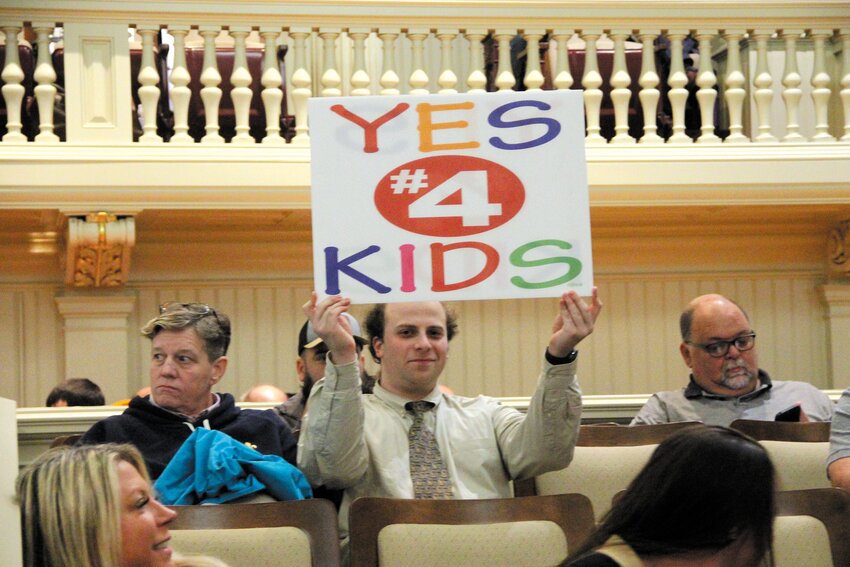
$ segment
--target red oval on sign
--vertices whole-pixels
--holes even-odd
[[[402,229],[418,234],[442,237],[466,236],[486,232],[504,224],[516,215],[523,206],[525,195],[524,186],[515,174],[500,164],[485,159],[469,156],[448,155],[428,157],[409,162],[397,167],[385,175],[377,185],[374,198],[377,209],[388,221]]]

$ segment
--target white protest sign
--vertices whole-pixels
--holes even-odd
[[[313,244],[315,288],[320,295],[343,294],[356,303],[438,300],[555,297],[570,289],[590,296],[593,279],[582,101],[579,91],[539,91],[459,95],[376,97],[314,98],[309,101],[311,147]]]

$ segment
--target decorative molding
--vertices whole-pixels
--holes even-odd
[[[850,278],[850,220],[844,220],[831,230],[828,237],[827,258],[829,266],[829,270],[831,274]]]
[[[66,285],[79,288],[118,287],[125,285],[129,276],[131,250],[135,242],[135,225],[133,217],[120,218],[105,212],[91,214],[84,219],[69,217],[68,228],[66,274],[65,281]]]

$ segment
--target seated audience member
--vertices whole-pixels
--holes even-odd
[[[65,380],[56,386],[49,394],[46,401],[46,407],[99,406],[105,405],[105,398],[99,386],[92,381],[86,378],[71,378]]]
[[[850,387],[843,392],[835,410],[835,415],[831,424],[830,452],[827,461],[827,469],[832,485],[850,491]]]
[[[153,479],[157,479],[173,456],[195,428],[200,427],[222,431],[238,441],[247,444],[261,453],[278,455],[295,464],[296,442],[289,428],[270,410],[242,410],[236,406],[232,394],[213,393],[212,389],[224,376],[228,361],[226,354],[230,339],[230,322],[227,316],[206,305],[197,303],[182,304],[170,303],[160,307],[160,315],[148,322],[141,332],[152,341],[150,372],[151,392],[150,397],[135,397],[121,415],[108,417],[92,426],[78,443],[89,444],[110,442],[131,443],[141,451]]]
[[[31,567],[86,566],[92,567],[172,566],[172,550],[169,546],[169,524],[177,514],[158,502],[152,493],[144,462],[138,451],[130,445],[96,445],[92,446],[61,447],[47,451],[22,470],[17,481],[17,495],[21,511],[24,566]]]
[[[656,393],[647,402],[632,421],[633,425],[688,421],[701,421],[707,424],[727,426],[736,419],[775,420],[777,414],[797,404],[801,406],[800,421],[831,421],[833,413],[833,404],[825,394],[810,384],[797,381],[773,381],[764,370],[758,369],[756,335],[745,312],[734,302],[720,295],[711,294],[696,297],[680,316],[681,343],[680,352],[691,372],[689,385],[681,389]]]
[[[601,306],[595,289],[590,307],[572,291],[561,296],[537,387],[526,415],[487,396],[471,398],[442,394],[438,385],[457,326],[454,315],[438,302],[377,304],[368,315],[365,324],[370,340],[370,352],[382,367],[373,394],[361,395],[356,343],[349,320],[343,316],[351,300],[332,295],[319,302],[315,293],[304,307],[315,331],[329,348],[324,378],[314,386],[299,443],[299,465],[313,485],[345,490],[340,513],[341,534],[347,536],[348,507],[359,496],[436,499],[511,498],[511,481],[566,467],[572,458],[581,416],[581,393],[576,380],[576,345],[591,333]]]
[[[298,339],[298,357],[296,361],[296,372],[301,386],[301,390],[276,408],[279,415],[290,427],[297,439],[300,433],[302,418],[313,385],[324,376],[326,360],[328,349],[324,342],[315,332],[309,319],[301,328]],[[361,369],[361,393],[371,393],[374,386],[374,378],[365,373],[362,348],[367,342],[362,336],[359,323],[351,314],[345,313],[355,341]]]
[[[135,396],[140,397],[145,397],[150,395],[151,391],[150,386],[145,386],[136,391]],[[111,406],[128,406],[132,398],[126,398],[112,403]]]
[[[755,441],[740,432],[716,426],[685,429],[663,441],[654,452],[649,461],[602,520],[596,531],[563,563],[571,567],[670,566],[756,567],[772,549],[772,528],[774,516],[775,472],[766,450]]]
[[[277,403],[283,402],[287,400],[287,396],[285,392],[276,386],[269,384],[260,384],[252,387],[240,397],[240,401],[245,402],[254,402]]]

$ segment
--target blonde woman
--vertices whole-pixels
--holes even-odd
[[[54,567],[77,566],[100,567],[174,567],[168,526],[177,514],[158,502],[152,495],[149,477],[140,453],[132,445],[90,445],[77,447],[59,447],[43,454],[21,472],[17,481],[17,493],[21,511],[25,566],[30,567]]]

